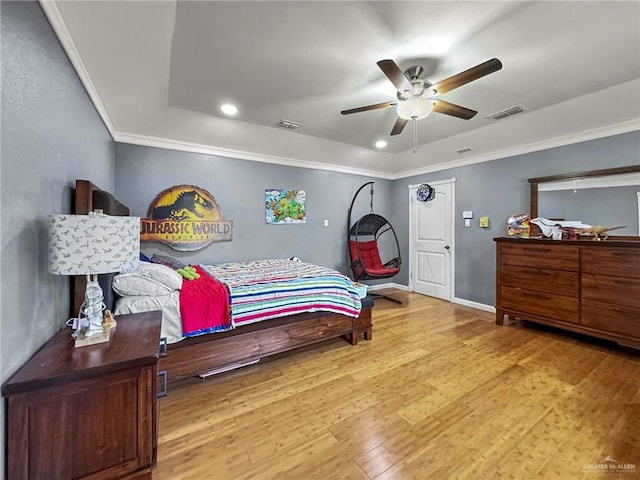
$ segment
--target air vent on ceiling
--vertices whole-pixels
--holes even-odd
[[[461,155],[473,152],[474,151],[470,148],[467,147],[457,150],[457,152],[460,156]]]
[[[516,105],[484,117],[491,119],[498,120],[519,114],[528,110],[521,105]]]
[[[282,118],[277,125],[278,127],[287,129],[291,130],[295,130],[303,126],[303,124],[301,123],[296,122],[283,119]]]

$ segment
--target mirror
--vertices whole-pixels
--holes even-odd
[[[531,185],[531,197],[530,210],[531,218],[539,217],[562,220],[573,220],[592,225],[625,226],[611,231],[610,236],[640,236],[640,166],[630,166],[555,176],[534,178],[527,180]],[[531,235],[540,235],[536,228]]]

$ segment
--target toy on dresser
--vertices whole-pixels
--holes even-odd
[[[593,240],[604,240],[608,239],[608,231],[624,228],[626,226],[618,226],[614,227],[608,226],[592,226],[590,227],[581,228],[567,227],[561,227],[563,234],[563,238],[574,240],[581,236],[586,236],[593,237]]]

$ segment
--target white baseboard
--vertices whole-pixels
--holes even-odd
[[[451,300],[453,303],[472,308],[492,313],[495,313],[496,310],[494,306],[480,303],[456,297]],[[368,290],[374,292],[374,291],[388,288],[392,288],[400,290],[409,292],[411,291],[408,286],[394,283],[383,283],[385,284],[372,285],[368,286]]]
[[[460,298],[454,297],[452,301],[453,303],[484,311],[492,313],[497,312],[494,306],[483,304]]]
[[[404,285],[392,283],[383,283],[385,284],[369,285],[368,286],[368,290],[370,291],[374,291],[388,288],[392,288],[405,291],[410,291],[408,287]]]

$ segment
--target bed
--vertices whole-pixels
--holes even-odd
[[[187,377],[206,374],[212,371],[223,370],[232,366],[252,363],[264,357],[337,337],[344,337],[351,345],[357,345],[359,336],[363,333],[365,340],[372,340],[371,310],[374,303],[368,299],[363,299],[359,312],[333,311],[315,311],[300,313],[294,307],[284,316],[269,317],[256,321],[249,315],[242,321],[235,320],[232,329],[186,338],[168,345],[167,354],[159,359],[159,369],[164,371],[169,382]],[[85,180],[77,180],[74,195],[75,214],[85,214],[96,209],[102,209],[106,214],[119,215],[129,215],[128,209],[111,195]],[[74,312],[78,311],[83,299],[84,277],[76,277],[74,284]],[[110,296],[113,275],[100,278],[105,294],[105,303],[113,308],[116,299]],[[164,310],[164,305],[157,303],[155,308]],[[230,271],[234,268],[234,264],[225,264]],[[215,266],[201,266],[206,269]]]

